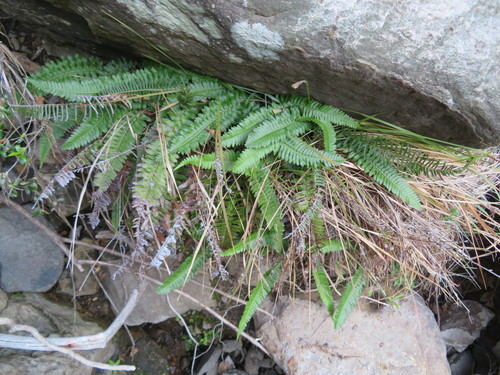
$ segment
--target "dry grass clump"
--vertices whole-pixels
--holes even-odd
[[[325,174],[326,185],[320,193],[323,197],[323,203],[318,216],[322,218],[328,237],[340,239],[345,246],[343,250],[320,255],[308,253],[310,265],[319,260],[336,278],[337,283],[352,275],[358,266],[362,267],[371,280],[371,290],[382,292],[388,299],[412,289],[423,293],[441,291],[448,298],[458,302],[460,298],[458,291],[457,276],[474,280],[474,270],[489,272],[481,266],[481,258],[487,256],[498,256],[500,249],[499,225],[494,216],[499,213],[497,188],[500,178],[500,160],[497,153],[492,152],[487,156],[479,158],[460,174],[448,176],[409,176],[413,181],[409,183],[418,192],[424,207],[420,210],[409,207],[366,176],[357,166],[347,163]],[[433,157],[450,158],[449,155],[433,152]],[[495,203],[488,201],[488,194],[494,198]]]

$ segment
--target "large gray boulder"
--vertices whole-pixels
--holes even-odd
[[[40,26],[60,42],[69,42],[92,53],[99,44],[111,46],[137,54],[159,56],[153,46],[160,47],[179,64],[230,82],[271,93],[290,93],[292,83],[306,79],[313,97],[325,103],[370,114],[380,113],[380,117],[426,135],[473,146],[497,145],[500,141],[500,127],[497,122],[499,110],[499,70],[500,2],[472,0],[409,0],[401,4],[388,0],[370,1],[323,0],[319,1],[287,0],[238,0],[216,1],[190,0],[34,0],[0,0],[0,9],[28,23],[30,28]],[[118,18],[146,39],[149,43],[115,21],[109,15]],[[304,84],[298,92],[305,94]]]

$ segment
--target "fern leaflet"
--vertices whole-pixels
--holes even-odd
[[[360,266],[353,277],[352,280],[348,283],[343,291],[341,299],[334,313],[333,318],[335,329],[340,329],[345,323],[349,315],[355,306],[359,297],[362,295],[364,284],[365,286],[365,275],[363,270]]]
[[[232,169],[233,173],[247,173],[255,166],[259,164],[264,157],[272,152],[276,149],[276,145],[271,145],[261,148],[254,148],[256,149],[249,148],[245,149],[242,153],[240,153]]]
[[[196,257],[190,256],[184,260],[180,266],[162,283],[163,284],[156,289],[157,294],[168,294],[173,291],[179,288],[186,282],[196,275],[196,274],[206,262],[206,258],[200,250]]]
[[[388,160],[375,148],[370,146],[361,140],[359,136],[354,136],[350,135],[345,138],[345,146],[349,157],[365,170],[365,172],[377,182],[384,186],[391,192],[416,209],[421,209],[421,204],[418,196],[404,180]]]
[[[247,237],[246,239],[241,241],[235,245],[231,248],[221,253],[221,256],[229,256],[233,255],[253,249],[268,244],[270,239],[268,232],[264,233],[256,232]]]
[[[333,320],[333,315],[335,310],[332,292],[330,287],[330,283],[328,277],[324,268],[322,265],[318,264],[312,271],[314,280],[316,284],[320,297],[327,310],[329,315]]]
[[[306,122],[298,121],[298,111],[292,107],[290,110],[283,112],[272,120],[265,121],[265,122],[254,130],[248,137],[246,141],[246,147],[253,148],[263,147],[282,142],[290,135],[298,135],[308,130],[311,126]]]
[[[277,281],[280,273],[281,267],[281,262],[278,262],[274,267],[269,270],[263,275],[263,279],[259,281],[253,290],[246,305],[241,319],[238,326],[237,339],[245,329],[260,304],[264,301],[265,297],[269,294],[272,288]]]

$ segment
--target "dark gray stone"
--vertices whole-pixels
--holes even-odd
[[[9,207],[2,207],[0,211],[0,288],[7,292],[43,292],[48,290],[55,284],[62,272],[64,261],[64,255],[61,250],[43,231],[30,221]]]
[[[292,83],[307,79],[313,97],[325,103],[370,114],[379,113],[381,117],[426,135],[472,146],[496,145],[500,142],[499,109],[500,2],[479,0],[408,0],[402,7],[389,0],[363,0],[359,1],[247,0],[210,1],[198,0],[39,0],[0,0],[0,9],[27,23],[30,28],[39,28],[61,44],[72,44],[92,53],[102,51],[102,45],[110,46],[107,52],[121,48],[124,53],[155,56],[167,62],[167,57],[159,56],[153,45],[162,49],[174,60],[184,66],[240,85],[271,93],[290,93]],[[146,39],[152,46],[107,15],[118,18]],[[305,95],[304,84],[299,91]]]
[[[465,300],[462,307],[453,303],[442,316],[441,331],[442,336],[448,347],[452,348],[458,352],[462,352],[480,336],[482,329],[486,327],[490,320],[494,318],[494,313],[480,303],[475,301]]]

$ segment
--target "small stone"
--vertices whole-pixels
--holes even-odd
[[[245,371],[237,369],[232,369],[223,373],[222,375],[249,375]]]
[[[212,347],[209,351],[204,354],[200,359],[200,365],[197,367],[199,368],[195,373],[198,375],[217,375],[219,359],[222,353],[221,349],[217,347]]]
[[[232,353],[239,350],[240,352],[242,349],[242,341],[240,340],[226,340],[222,341],[222,348],[224,353]]]
[[[458,352],[462,352],[478,338],[482,329],[487,326],[488,322],[495,316],[492,312],[481,304],[475,301],[467,301],[463,301],[464,307],[454,304],[450,306],[442,318],[441,331],[442,336],[445,341],[447,346],[454,349]]]
[[[264,353],[257,348],[252,346],[248,351],[246,356],[245,359],[245,367],[244,365],[245,370],[248,374],[249,375],[257,375],[259,374],[259,370],[263,361],[264,357]]]
[[[467,351],[464,351],[460,353],[457,352],[452,354],[448,358],[451,370],[452,375],[472,375],[474,366],[474,361],[471,353]]]
[[[44,292],[50,289],[57,281],[63,269],[64,255],[59,247],[41,229],[28,219],[9,207],[2,207],[0,211],[0,263],[0,288],[7,292]],[[38,218],[44,222],[43,218]]]

